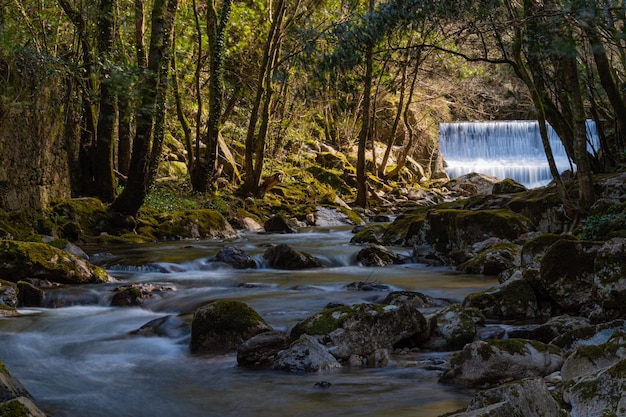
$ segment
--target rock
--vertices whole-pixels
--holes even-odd
[[[382,304],[398,305],[407,304],[413,308],[418,309],[422,309],[436,307],[441,307],[449,303],[445,302],[444,300],[436,299],[427,295],[418,292],[408,291],[393,291],[388,294],[382,302]]]
[[[579,345],[567,356],[561,369],[561,373],[563,381],[573,380],[580,377],[598,372],[602,369],[612,366],[621,360],[626,359],[626,329],[623,331],[618,331],[605,343],[597,345]]]
[[[471,196],[479,194],[491,194],[493,189],[494,185],[500,181],[498,178],[476,173],[468,173],[452,179],[446,183],[446,187],[450,190],[455,192],[455,194],[462,196]]]
[[[626,239],[622,238],[613,238],[604,243],[597,253],[594,263],[595,278],[593,292],[602,311],[595,316],[600,319],[607,320],[626,317]]]
[[[15,283],[3,280],[0,280],[0,305],[5,306],[8,308],[15,309],[18,305],[18,288]]]
[[[528,338],[531,339],[540,341],[544,343],[549,343],[559,336],[564,334],[590,325],[590,321],[586,318],[566,315],[551,318],[546,322],[532,330],[528,334]]]
[[[24,281],[20,281],[16,284],[19,292],[18,297],[19,301],[19,305],[25,307],[43,307],[44,305],[45,295],[44,291],[36,286],[29,282]]]
[[[152,233],[156,237],[160,239],[223,239],[236,237],[237,233],[222,215],[219,211],[208,209],[198,209],[164,213],[161,213],[155,217],[158,222]]]
[[[324,346],[314,337],[304,334],[299,338],[287,349],[280,352],[270,366],[274,369],[295,372],[317,372],[341,367],[341,365],[333,355],[329,353],[328,349]]]
[[[214,259],[216,262],[220,262],[228,265],[235,269],[254,269],[257,265],[255,260],[251,257],[243,250],[231,245],[227,245],[220,250],[217,254]]]
[[[532,287],[526,280],[519,278],[516,279],[512,278],[493,288],[484,291],[469,294],[463,301],[463,306],[468,307],[474,307],[481,311],[487,319],[510,320],[523,320],[534,319],[539,316],[539,309],[535,292]]]
[[[353,306],[343,306],[326,309],[308,318],[294,326],[291,332],[292,340],[297,339],[304,334],[324,336],[323,341],[333,355],[340,361],[345,361],[353,355],[358,355],[367,359],[379,349],[391,349],[396,345],[405,343],[415,345],[429,337],[431,332],[429,324],[421,313],[405,304],[398,306],[390,305],[358,304]]]
[[[318,207],[314,215],[314,220],[313,224],[319,227],[328,227],[337,226],[354,225],[355,223],[349,216],[340,209],[333,208],[327,207]]]
[[[514,267],[519,266],[521,248],[518,244],[510,243],[501,243],[485,250],[459,265],[458,269],[467,273],[489,275],[498,275],[503,272]]]
[[[13,241],[0,241],[0,275],[12,282],[16,282],[29,278],[43,279],[58,283],[65,284],[102,283],[114,280],[104,269],[93,265],[83,259],[45,243]]]
[[[522,339],[506,339],[500,340],[476,341],[466,345],[461,351],[454,355],[450,362],[450,367],[441,378],[442,382],[473,386],[493,386],[508,381],[529,378],[546,376],[559,369],[563,362],[562,352],[558,347],[541,343],[537,341],[530,341]]]
[[[360,281],[358,282],[354,282],[350,283],[344,287],[348,290],[357,291],[390,291],[390,286],[376,282],[364,282]]]
[[[214,352],[235,350],[245,341],[256,335],[272,329],[257,312],[243,302],[232,300],[216,300],[197,309],[193,316],[191,331],[190,349],[192,353],[201,352]]]
[[[289,225],[285,219],[280,215],[275,215],[267,220],[264,224],[264,228],[265,232],[270,233],[297,233],[297,230]]]
[[[145,301],[154,297],[155,293],[160,293],[173,290],[173,287],[162,286],[146,283],[135,283],[129,285],[121,286],[115,288],[115,292],[111,300],[111,306],[117,306],[121,307],[130,306],[137,306],[142,305]]]
[[[358,244],[367,243],[381,244],[384,235],[386,230],[386,225],[378,224],[375,225],[367,226],[358,231],[351,239],[350,243],[354,243]]]
[[[436,313],[434,317],[436,323],[433,334],[427,341],[419,345],[420,348],[442,351],[449,351],[462,349],[467,344],[473,342],[477,335],[476,323],[484,322],[484,318],[478,310],[465,308],[459,304],[455,304],[447,307]]]
[[[549,247],[541,260],[539,281],[540,291],[548,295],[564,312],[575,315],[589,315],[588,311],[592,308],[595,301],[591,290],[594,284],[595,274],[595,257],[603,244],[596,242],[565,240],[560,240]]]
[[[186,335],[189,331],[188,326],[179,318],[172,315],[162,317],[152,320],[147,323],[138,329],[130,332],[131,335],[134,335],[148,337],[161,337],[178,338]]]
[[[561,234],[543,233],[527,241],[522,245],[521,254],[521,265],[525,267],[534,267],[539,268],[541,260],[549,247],[561,240],[570,240],[574,241],[578,240],[574,235]]]
[[[30,397],[30,395],[21,383],[6,367],[3,362],[0,361],[0,403],[3,403],[7,401],[21,397]]]
[[[497,195],[500,194],[509,194],[518,193],[522,192],[527,191],[527,188],[523,185],[510,178],[507,178],[503,180],[494,184],[492,188],[492,193]]]
[[[261,231],[263,230],[263,226],[251,217],[243,217],[241,220],[241,224],[242,228],[248,231],[255,232]]]
[[[532,378],[510,383],[480,392],[474,396],[465,412],[449,416],[464,417],[474,416],[507,417],[519,416],[524,417],[562,417],[561,408],[552,395],[543,379],[539,378]]]
[[[569,414],[571,417],[608,416],[626,416],[626,358],[622,360],[609,367],[589,375],[580,378],[572,385],[565,388],[563,395],[564,402],[571,407]]]
[[[46,414],[42,411],[34,404],[30,398],[24,397],[20,397],[11,400],[4,403],[0,404],[0,416],[14,417],[46,417]]]
[[[561,348],[567,352],[574,350],[577,346],[584,345],[599,345],[608,342],[616,332],[626,331],[626,321],[622,320],[615,320],[611,322],[595,324],[578,327],[564,333],[553,339],[550,343]]]
[[[290,339],[288,334],[284,332],[272,330],[258,334],[247,340],[237,348],[237,361],[240,366],[251,368],[262,368],[269,367],[276,356],[281,351],[289,348],[290,344]]]
[[[375,244],[369,244],[368,246],[360,250],[356,255],[357,262],[364,266],[384,266],[405,263],[405,259],[382,246]]]
[[[323,266],[322,262],[316,258],[306,253],[296,251],[286,244],[279,244],[268,248],[262,257],[267,260],[270,268],[289,270],[297,270],[321,267]]]

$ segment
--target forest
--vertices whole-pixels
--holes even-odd
[[[571,213],[584,213],[594,202],[592,174],[619,170],[624,158],[626,123],[626,7],[621,0],[482,0],[478,1],[370,0],[221,0],[104,0],[89,2],[82,0],[14,0],[0,3],[0,125],[12,123],[9,116],[27,105],[39,92],[25,91],[22,80],[30,78],[63,84],[64,128],[52,134],[74,136],[79,143],[78,159],[72,172],[72,196],[95,196],[116,212],[135,216],[155,182],[160,161],[169,157],[182,163],[189,187],[196,193],[215,193],[224,184],[244,196],[261,196],[279,176],[275,167],[304,158],[301,151],[312,143],[355,155],[355,206],[368,205],[368,182],[397,180],[409,160],[416,160],[425,174],[414,183],[434,178],[442,167],[437,148],[437,123],[458,119],[486,120],[512,118],[538,119],[546,153],[561,199]],[[577,170],[578,196],[568,195],[553,160],[546,132],[547,122],[556,130]],[[586,119],[593,119],[599,128],[600,148],[592,154],[587,149]],[[3,146],[17,146],[4,128]],[[39,122],[43,125],[51,123],[45,116]]]

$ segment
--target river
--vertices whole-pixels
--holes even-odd
[[[357,416],[432,417],[464,407],[473,392],[437,383],[438,372],[419,364],[450,354],[422,352],[392,355],[392,364],[384,368],[348,368],[312,374],[291,374],[286,372],[249,370],[237,367],[235,353],[222,355],[191,355],[188,348],[189,332],[173,330],[169,337],[146,337],[128,334],[151,320],[186,313],[211,300],[227,298],[243,301],[259,312],[274,329],[288,331],[299,321],[321,310],[330,302],[348,304],[379,301],[391,290],[411,290],[460,302],[466,294],[496,284],[493,278],[461,274],[444,267],[434,267],[416,263],[380,268],[367,268],[356,265],[352,260],[360,247],[349,243],[352,235],[349,227],[301,229],[300,233],[280,235],[244,234],[228,242],[246,251],[258,261],[260,268],[247,270],[229,269],[209,261],[226,242],[220,241],[173,242],[127,247],[88,248],[92,262],[103,266],[120,282],[113,284],[75,286],[48,292],[47,297],[50,307],[22,310],[23,316],[0,320],[0,358],[33,396],[37,404],[53,417],[101,417],[118,416],[149,417],[252,416],[256,417]],[[285,243],[322,259],[328,267],[303,271],[280,271],[263,266],[262,255],[269,244]],[[138,282],[159,284],[170,289],[139,307],[110,307],[114,288],[122,284]],[[357,291],[346,288],[351,282],[369,282],[383,285],[381,291]],[[399,253],[409,255],[409,248],[389,248]],[[328,381],[331,385],[321,389],[316,382]]]

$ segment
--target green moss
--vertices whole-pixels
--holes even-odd
[[[27,417],[32,415],[26,406],[21,402],[15,399],[4,403],[0,405],[0,416],[5,417]]]
[[[265,323],[262,317],[253,309],[243,302],[235,300],[217,300],[197,310],[193,319],[193,325],[195,330],[202,332],[208,330],[197,327],[201,321],[207,324],[210,332],[218,332],[231,331],[242,332],[261,323]]]
[[[0,373],[7,375],[9,374],[8,368],[6,366],[1,360],[0,363]]]
[[[357,317],[370,316],[374,314],[382,314],[384,311],[384,306],[371,304],[359,304],[351,306],[342,306],[326,309],[297,324],[291,331],[291,339],[298,339],[302,334],[317,335],[325,335],[341,327],[346,320]]]
[[[380,244],[383,236],[387,228],[385,225],[376,224],[366,227],[355,234],[351,239],[351,243],[375,243]]]

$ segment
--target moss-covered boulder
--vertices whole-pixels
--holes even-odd
[[[16,283],[0,279],[0,305],[7,309],[13,309],[17,307],[18,303],[18,289]]]
[[[562,315],[560,316],[552,317],[546,322],[531,330],[528,334],[528,338],[546,343],[550,343],[556,338],[567,333],[576,331],[578,329],[588,327],[590,326],[589,318],[566,315]]]
[[[550,246],[560,240],[578,240],[575,236],[566,234],[541,233],[533,238],[524,242],[521,249],[521,265],[525,267],[538,267],[542,257]]]
[[[387,225],[383,234],[381,243],[385,245],[400,245],[411,246],[421,240],[420,233],[423,226],[425,218],[429,208],[423,207],[409,211],[408,211],[396,217],[392,223]]]
[[[163,213],[156,215],[153,222],[140,228],[140,232],[143,234],[151,235],[160,240],[183,239],[222,239],[235,237],[237,234],[221,213],[215,210],[205,209],[198,210],[187,210],[167,213]]]
[[[270,268],[285,270],[299,270],[319,267],[323,266],[322,262],[318,259],[307,253],[297,251],[288,245],[286,244],[279,244],[271,247],[266,250],[263,255],[263,258],[267,261]]]
[[[352,238],[350,242],[352,243],[359,244],[367,243],[382,244],[382,240],[386,230],[386,225],[380,224],[375,224],[370,226],[365,227],[357,232]]]
[[[119,286],[114,289],[114,293],[111,299],[111,305],[120,307],[137,306],[142,305],[147,301],[154,298],[158,295],[174,289],[171,287],[146,283],[135,283],[129,285]]]
[[[51,205],[49,212],[49,217],[56,226],[60,236],[71,241],[84,241],[92,236],[96,236],[103,232],[112,233],[111,221],[110,220],[111,215],[101,201],[95,198],[85,197],[80,198],[56,201]]]
[[[572,240],[559,240],[548,248],[540,262],[539,290],[549,296],[564,312],[576,315],[588,315],[596,301],[591,290],[594,286],[595,274],[595,260],[598,252],[602,246],[601,242],[578,241]]]
[[[259,369],[269,367],[279,352],[289,348],[290,344],[289,334],[282,331],[273,330],[261,333],[245,341],[237,348],[237,362],[239,366],[250,368]]]
[[[507,178],[503,180],[494,184],[493,183],[492,193],[497,195],[498,194],[510,194],[523,192],[528,190],[525,186],[510,178]]]
[[[539,309],[536,295],[531,285],[524,279],[517,278],[508,280],[496,287],[483,291],[469,294],[463,301],[463,306],[476,308],[482,312],[487,319],[508,320],[514,320],[521,321],[539,318]]]
[[[35,405],[31,399],[27,397],[19,397],[0,404],[0,416],[7,417],[46,417],[45,413]]]
[[[605,368],[609,367],[626,358],[626,329],[613,334],[609,340],[605,343],[599,344],[585,344],[577,346],[565,359],[561,372],[562,377],[564,381],[572,380],[595,373]]]
[[[198,308],[193,315],[190,345],[191,352],[221,352],[235,350],[245,341],[258,334],[271,330],[271,328],[256,311],[243,302],[234,300],[217,300]]]
[[[232,245],[226,245],[217,253],[214,259],[214,262],[219,262],[235,269],[253,269],[257,267],[256,261],[243,250]]]
[[[422,293],[413,291],[391,291],[382,302],[382,304],[390,304],[394,305],[407,304],[416,309],[420,309],[446,306],[450,304],[447,300],[437,299]]]
[[[104,269],[89,263],[85,260],[47,244],[34,242],[0,241],[0,275],[13,283],[28,278],[36,278],[58,283],[65,284],[102,283],[113,280]]]
[[[16,398],[23,397],[30,397],[30,395],[21,383],[8,369],[4,364],[4,363],[0,361],[0,403],[2,403]]]
[[[626,317],[626,238],[613,238],[604,243],[597,253],[594,262],[595,279],[593,290],[594,297],[600,306],[601,310],[600,315],[596,315],[595,317],[606,320],[619,317],[623,318]]]
[[[380,245],[374,244],[370,244],[357,252],[356,257],[357,262],[364,266],[383,266],[403,264],[406,262],[405,258]]]
[[[289,348],[280,351],[272,361],[271,366],[274,369],[300,373],[307,372],[315,372],[328,370],[341,367],[341,364],[317,338],[304,334],[290,345]]]
[[[479,253],[468,260],[458,265],[458,269],[467,273],[476,274],[491,275],[496,276],[506,270],[519,266],[520,258],[521,246],[510,242],[498,244]]]
[[[594,373],[582,377],[564,390],[563,399],[570,409],[570,416],[621,416],[625,415],[626,401],[626,359],[623,359],[608,368],[604,368]]]
[[[476,309],[472,309],[466,308],[459,304],[455,304],[447,307],[437,312],[434,316],[435,324],[433,334],[426,342],[420,344],[420,348],[442,351],[449,351],[462,349],[468,343],[473,342],[477,335],[477,323],[484,323],[484,316]]]
[[[442,382],[473,386],[494,386],[506,381],[545,376],[560,369],[563,362],[562,352],[558,347],[544,344],[540,342],[521,339],[506,339],[500,340],[476,341],[467,345],[451,359],[450,366],[441,378]]]
[[[324,341],[333,355],[341,361],[346,361],[352,356],[358,356],[367,359],[381,349],[390,349],[399,343],[416,343],[429,337],[430,333],[430,328],[429,324],[422,314],[407,304],[403,304],[398,306],[390,305],[358,304],[353,306],[343,306],[326,309],[312,316],[297,324],[291,331],[291,339],[296,341],[302,334],[317,335],[324,335]]]
[[[19,293],[18,295],[19,305],[25,307],[43,307],[45,300],[45,293],[43,289],[36,286],[32,283],[27,281],[18,281],[17,286]]]

